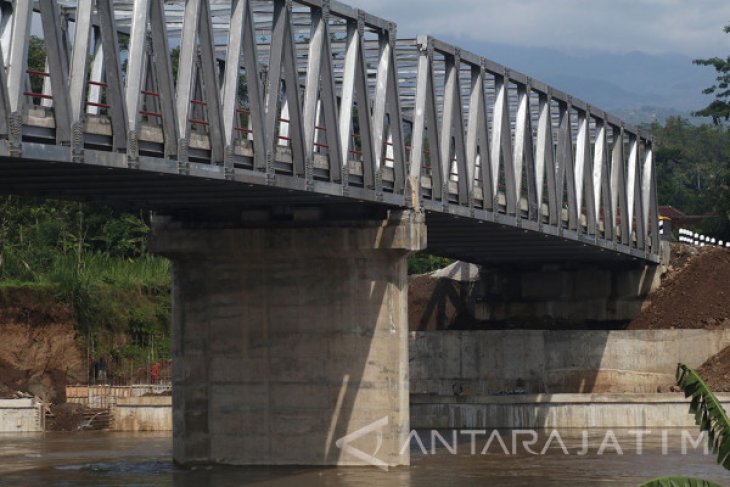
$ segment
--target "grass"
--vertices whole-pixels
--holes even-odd
[[[88,252],[79,261],[74,254],[56,254],[41,265],[26,266],[33,270],[23,273],[22,278],[11,278],[0,280],[0,306],[19,292],[30,293],[39,301],[54,300],[69,305],[75,316],[80,349],[93,350],[91,361],[104,356],[111,370],[115,363],[120,371],[137,370],[153,360],[170,358],[170,335],[171,313],[170,294],[171,278],[169,260],[147,254],[134,258],[126,258]]]
[[[102,357],[109,363],[114,359],[147,360],[168,357],[171,326],[170,293],[170,264],[166,259],[149,254],[147,247],[151,215],[145,212],[130,213],[102,205],[7,196],[0,198],[0,305],[40,307],[64,304],[72,311],[81,347],[86,350],[90,362]],[[135,369],[137,363],[128,363],[123,365],[127,371]]]
[[[145,255],[135,258],[127,258],[115,257],[100,253],[91,253],[85,255],[83,259],[79,262],[74,256],[62,255],[57,256],[49,270],[40,275],[40,282],[46,282],[58,286],[62,291],[69,290],[79,284],[85,285],[108,284],[122,290],[143,289],[169,289],[170,283],[170,262],[163,258],[150,255]]]

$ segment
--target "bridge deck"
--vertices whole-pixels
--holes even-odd
[[[307,190],[299,178],[279,174],[277,186],[266,185],[262,173],[243,171],[237,172],[234,180],[227,180],[222,167],[192,162],[190,176],[179,175],[175,162],[154,158],[141,158],[139,169],[129,169],[123,156],[100,151],[94,159],[91,152],[83,165],[63,158],[65,150],[58,151],[43,145],[26,144],[27,158],[0,157],[0,180],[7,191],[15,194],[101,202],[128,209],[143,208],[181,217],[228,222],[241,217],[241,212],[254,209],[329,208],[329,212],[344,219],[365,216],[367,211],[401,207],[400,202],[389,193],[380,201],[373,199],[370,191],[354,187],[349,197],[343,197],[339,185],[322,181],[317,183],[316,191]],[[628,263],[646,257],[641,251],[629,248],[619,249],[617,244],[602,242],[564,229],[560,234],[550,233],[551,227],[547,224],[541,228],[535,223],[498,212],[475,210],[475,215],[463,212],[443,213],[439,204],[424,205],[429,234],[428,238],[430,251],[443,256],[458,258],[481,264],[526,264],[563,261]],[[5,153],[6,144],[0,143],[0,153]],[[369,203],[372,208],[365,208],[363,203]]]
[[[0,52],[6,69],[0,69],[0,192],[104,201],[126,206],[220,219],[256,208],[323,207],[340,214],[366,212],[368,208],[412,208],[426,213],[432,252],[482,263],[627,260],[658,261],[659,235],[652,139],[613,116],[527,76],[433,38],[398,39],[392,23],[339,3],[319,0],[182,0],[172,1],[52,0],[0,2]],[[28,64],[28,46],[39,42],[46,55],[45,67]],[[43,32],[38,41],[30,33]]]

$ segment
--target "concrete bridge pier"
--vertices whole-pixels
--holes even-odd
[[[407,311],[407,254],[425,247],[426,230],[421,216],[409,211],[397,211],[382,220],[336,222],[320,220],[282,223],[269,220],[232,228],[196,225],[162,217],[154,225],[151,243],[152,250],[173,260],[173,394],[174,460],[181,464],[212,463],[248,465],[358,465],[382,462],[381,466],[409,465],[409,451],[400,452],[409,432],[408,328]]]

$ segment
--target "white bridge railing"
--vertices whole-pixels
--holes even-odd
[[[678,231],[678,242],[696,246],[702,246],[723,247],[730,248],[730,242],[726,242],[720,239],[704,235],[685,228],[680,228]]]

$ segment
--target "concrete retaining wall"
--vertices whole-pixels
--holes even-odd
[[[42,405],[32,398],[23,398],[19,399],[0,399],[0,432],[42,432],[44,429],[44,417]]]
[[[145,397],[137,397],[117,398],[116,404],[112,409],[112,431],[172,431],[172,396],[147,396]]]
[[[509,429],[572,428],[585,429],[600,428],[696,428],[693,415],[688,414],[689,402],[681,392],[660,394],[554,394],[546,395],[449,397],[421,395],[411,395],[411,427],[420,429],[455,428],[502,428]],[[730,394],[717,394],[726,411],[730,405]]]
[[[477,331],[411,332],[410,337],[410,394],[434,394],[448,396],[483,396],[506,392],[539,393],[602,393],[606,392],[651,393],[674,384],[674,375],[677,363],[683,362],[694,368],[730,344],[730,331],[685,330],[595,331]]]

